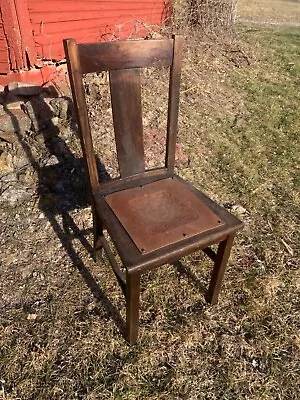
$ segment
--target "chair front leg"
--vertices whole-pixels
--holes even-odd
[[[217,253],[216,258],[212,272],[211,279],[207,295],[206,294],[206,299],[209,303],[214,304],[218,303],[218,298],[220,291],[225,271],[232,246],[234,241],[235,233],[227,237],[224,241],[220,242]]]
[[[140,293],[140,273],[129,273],[127,270],[126,277],[126,317],[127,337],[127,341],[132,345],[136,343],[138,335],[139,315]]]

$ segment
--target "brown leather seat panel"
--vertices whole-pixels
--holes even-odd
[[[198,234],[212,229],[218,227],[224,223],[197,195],[190,191],[188,187],[176,179],[168,178],[159,181],[109,194],[105,196],[105,200],[133,241],[141,253],[147,253],[156,250]]]

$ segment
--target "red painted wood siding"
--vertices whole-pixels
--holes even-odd
[[[4,26],[2,16],[1,9],[0,12],[0,73],[8,73],[10,69],[9,55],[8,50],[8,45],[4,30]]]
[[[35,64],[36,60],[36,55],[35,46],[33,40],[31,25],[26,0],[0,0],[0,74],[4,74],[10,71],[23,69]]]
[[[168,1],[160,0],[27,0],[30,19],[37,51],[37,56],[41,58],[58,60],[64,58],[64,53],[62,45],[62,39],[71,37],[75,38],[80,42],[88,42],[104,40],[110,40],[115,37],[120,38],[128,37],[129,35],[140,36],[145,33],[145,26],[160,24],[164,19],[168,10]]]

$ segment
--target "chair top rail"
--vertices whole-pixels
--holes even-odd
[[[138,68],[157,67],[167,67],[172,65],[173,59],[173,51],[174,39],[164,39],[162,40],[140,40],[120,41],[78,44],[78,52],[80,60],[81,68],[83,74],[113,70]]]

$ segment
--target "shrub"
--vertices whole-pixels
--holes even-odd
[[[172,17],[172,24],[181,30],[184,29],[199,28],[209,35],[215,35],[219,36],[223,34],[228,35],[234,34],[234,28],[235,24],[237,0],[174,0]]]

